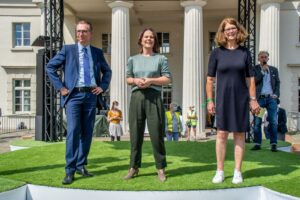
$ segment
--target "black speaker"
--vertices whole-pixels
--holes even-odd
[[[40,49],[37,54],[36,57],[36,110],[35,129],[35,140],[41,141],[45,141],[45,137],[44,133],[43,133],[45,129],[44,108],[44,92],[45,80],[44,82],[45,76],[45,69],[44,67],[45,63],[44,59],[45,55],[45,49]]]

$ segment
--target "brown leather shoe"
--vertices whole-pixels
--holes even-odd
[[[165,182],[167,178],[166,178],[164,169],[160,169],[156,172],[158,173],[158,178],[161,182]]]
[[[132,168],[130,168],[127,175],[122,179],[127,180],[128,180],[133,178],[138,175],[139,169],[137,168],[138,169]]]

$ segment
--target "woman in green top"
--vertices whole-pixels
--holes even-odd
[[[163,182],[166,180],[165,172],[166,162],[166,153],[164,143],[165,114],[161,96],[161,86],[171,82],[171,75],[168,66],[167,59],[165,56],[158,54],[158,40],[156,34],[152,28],[146,28],[139,34],[138,44],[140,47],[140,53],[128,59],[127,70],[127,84],[132,86],[131,92],[132,91],[129,110],[129,124],[131,144],[130,168],[127,175],[123,178],[126,180],[130,179],[138,175],[139,169],[141,166],[142,148],[145,126],[146,119],[151,141],[159,180]]]

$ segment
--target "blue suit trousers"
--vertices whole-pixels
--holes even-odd
[[[82,169],[87,163],[87,159],[89,152],[92,140],[94,124],[95,120],[96,104],[96,96],[90,92],[81,92],[73,91],[70,95],[69,99],[66,105],[67,127],[66,150],[66,166],[65,168],[66,174],[74,174],[76,170]]]

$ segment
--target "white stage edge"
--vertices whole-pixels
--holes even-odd
[[[30,148],[28,147],[24,147],[18,146],[10,145],[10,151],[14,151]]]
[[[0,200],[70,200],[80,200],[84,199],[93,200],[105,199],[114,200],[162,200],[202,200],[200,199],[209,200],[241,200],[239,199],[248,200],[300,200],[299,198],[273,191],[269,189],[260,186],[241,188],[228,189],[208,190],[182,191],[110,191],[88,190],[72,189],[58,188],[43,186],[39,186],[29,184],[7,192],[0,193]]]

